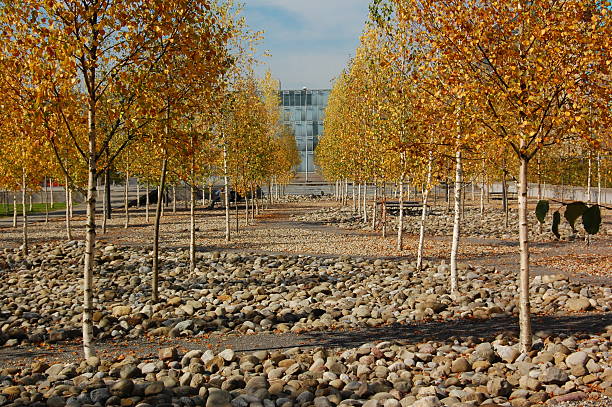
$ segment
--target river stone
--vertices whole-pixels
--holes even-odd
[[[226,361],[229,362],[233,361],[235,357],[235,352],[231,349],[226,349],[222,351],[217,355],[219,356]]]
[[[575,366],[582,366],[582,367],[586,366],[587,361],[588,357],[587,353],[583,351],[578,351],[580,352],[576,352],[569,355],[565,358],[565,362],[568,367],[571,368]]]
[[[113,307],[112,311],[112,315],[115,317],[120,317],[130,315],[132,312],[132,307],[128,305],[119,305],[121,306],[117,306]]]
[[[214,388],[210,388],[208,396],[206,403],[206,407],[232,407],[232,404],[230,403],[231,397],[230,393],[226,391]]]
[[[163,348],[159,350],[159,354],[158,355],[159,359],[167,362],[168,361],[172,361],[176,360],[178,356],[178,352],[176,348],[177,347],[166,347],[168,348]]]
[[[471,370],[471,366],[467,359],[462,357],[460,357],[452,362],[451,369],[452,373],[461,373],[466,372]]]
[[[568,310],[576,312],[585,311],[591,308],[591,304],[588,298],[580,297],[575,297],[567,300],[565,306]]]
[[[568,374],[562,370],[554,366],[552,366],[544,369],[540,375],[539,380],[544,383],[551,384],[551,383],[556,384],[561,384],[565,383],[568,379]]]
[[[158,394],[164,391],[165,387],[163,382],[162,381],[159,381],[148,384],[145,388],[144,391],[145,396],[150,396]]]
[[[53,396],[48,399],[47,400],[47,407],[62,407],[66,406],[66,401],[63,397],[59,396],[55,395],[57,396]]]
[[[415,401],[412,405],[412,407],[440,407],[441,405],[440,400],[435,396],[428,396],[426,397],[425,397]]]
[[[107,399],[111,397],[111,394],[107,388],[100,388],[98,389],[92,390],[89,395],[89,396],[93,402],[94,403],[99,403],[103,404],[105,403]]]
[[[112,395],[117,396],[122,398],[130,396],[134,388],[134,384],[132,380],[126,379],[121,379],[114,384],[111,388],[110,391]]]

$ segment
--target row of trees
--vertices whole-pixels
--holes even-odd
[[[568,150],[591,159],[598,167],[598,181],[602,175],[601,161],[595,158],[611,153],[612,143],[608,133],[612,109],[610,71],[612,28],[608,3],[595,0],[529,1],[454,1],[374,0],[371,6],[371,14],[355,56],[335,83],[326,113],[325,132],[317,150],[317,160],[326,178],[340,182],[371,183],[397,182],[399,187],[400,211],[397,246],[402,249],[402,205],[404,184],[408,182],[425,185],[417,266],[421,266],[428,191],[437,180],[449,180],[454,166],[455,216],[451,255],[450,288],[452,296],[458,293],[458,281],[456,259],[460,233],[460,195],[465,179],[486,181],[516,179],[519,188],[520,306],[521,347],[524,352],[532,346],[529,304],[529,251],[527,217],[527,182],[547,182],[542,176],[554,163],[553,157]]]
[[[227,197],[230,186],[243,193],[272,179],[280,182],[288,179],[297,160],[297,150],[290,133],[279,125],[278,86],[269,75],[262,81],[255,80],[252,73],[254,46],[262,34],[249,31],[232,0],[179,0],[171,2],[138,2],[120,0],[56,1],[19,0],[0,3],[0,30],[3,39],[0,51],[0,91],[3,97],[0,107],[0,162],[3,188],[22,191],[23,202],[28,191],[36,190],[45,176],[64,179],[68,189],[80,190],[85,197],[87,211],[84,265],[83,342],[85,357],[93,355],[93,290],[94,252],[97,232],[96,207],[98,178],[104,177],[108,186],[111,168],[159,186],[153,244],[152,300],[158,300],[158,259],[161,195],[168,178],[184,182],[191,188],[191,268],[195,263],[195,188],[205,178],[214,175],[224,177]],[[27,253],[27,218],[24,210],[24,252]],[[225,238],[229,238],[229,219]]]

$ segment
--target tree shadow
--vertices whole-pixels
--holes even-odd
[[[402,324],[396,324],[380,327],[358,329],[347,331],[327,331],[279,335],[268,339],[262,334],[260,340],[256,340],[259,335],[234,338],[227,341],[235,350],[244,351],[268,350],[298,347],[349,348],[358,347],[366,343],[378,341],[396,341],[406,345],[432,341],[464,340],[470,338],[491,341],[500,333],[516,339],[518,332],[518,319],[514,317],[498,317],[487,319],[461,319],[445,321],[429,321],[420,323]],[[532,316],[533,331],[544,336],[575,335],[579,336],[597,334],[605,331],[607,326],[612,325],[612,313],[592,314],[553,316]]]

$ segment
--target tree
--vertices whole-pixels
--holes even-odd
[[[569,138],[585,138],[594,146],[598,145],[597,135],[581,132],[577,125],[583,120],[603,120],[610,115],[609,66],[612,32],[609,10],[597,0],[577,0],[528,2],[523,0],[509,2],[493,0],[485,3],[474,1],[435,1],[395,0],[398,19],[410,23],[414,29],[412,37],[415,46],[429,51],[431,74],[435,80],[431,91],[450,91],[466,104],[460,115],[470,117],[487,131],[477,141],[472,139],[471,143],[486,143],[500,138],[511,147],[520,165],[519,178],[520,308],[521,351],[529,351],[531,344],[529,293],[529,249],[527,219],[527,194],[528,164],[543,148]],[[597,114],[586,116],[588,110]]]
[[[87,168],[87,227],[84,266],[83,342],[85,357],[93,356],[93,259],[96,233],[95,210],[97,177],[106,168],[100,168],[100,160],[104,154],[108,157],[106,167],[120,154],[123,148],[140,133],[140,129],[156,114],[142,99],[146,95],[144,91],[159,81],[158,67],[161,60],[182,55],[188,60],[190,48],[197,43],[198,49],[209,48],[213,57],[216,44],[224,39],[226,34],[221,30],[209,0],[187,0],[174,2],[171,10],[165,3],[94,0],[86,2],[18,0],[10,3],[4,2],[0,9],[1,27],[4,40],[2,53],[22,62],[29,67],[35,94],[35,109],[49,126],[49,115],[57,115],[62,119],[66,137],[61,139],[59,133],[54,133],[50,139],[55,149],[66,143],[73,145],[78,151],[81,165]],[[77,114],[73,116],[66,114],[68,106],[78,106]],[[76,130],[80,123],[86,123],[86,134],[80,135]],[[123,137],[123,142],[111,151],[111,141]],[[103,118],[99,116],[104,112],[108,115]]]

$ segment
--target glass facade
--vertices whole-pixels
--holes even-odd
[[[301,158],[301,162],[297,170],[298,172],[307,173],[315,172],[314,157],[314,149],[316,148],[319,138],[323,133],[323,129],[324,111],[327,105],[330,90],[282,90],[280,97],[282,108],[282,115],[284,124],[290,125],[294,130],[297,145]]]

